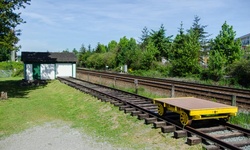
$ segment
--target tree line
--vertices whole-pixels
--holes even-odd
[[[178,29],[178,34],[174,37],[171,35],[167,36],[166,30],[162,24],[158,30],[150,30],[146,27],[143,27],[142,34],[137,42],[134,38],[121,37],[118,42],[114,40],[111,41],[106,45],[100,43],[99,42],[95,48],[91,48],[91,44],[86,48],[83,43],[78,52],[75,48],[73,51],[78,57],[78,66],[82,67],[98,69],[107,69],[107,67],[114,70],[119,71],[122,65],[127,65],[130,73],[139,72],[157,72],[166,77],[168,76],[175,77],[190,77],[188,76],[198,77],[205,80],[210,79],[217,81],[221,80],[224,76],[229,76],[232,83],[239,83],[249,87],[250,83],[249,79],[241,79],[246,76],[250,76],[250,71],[249,66],[247,69],[247,64],[250,65],[249,57],[242,57],[247,56],[242,49],[240,39],[236,39],[236,33],[233,29],[233,26],[228,25],[226,21],[224,22],[218,35],[213,39],[209,39],[210,35],[205,31],[206,25],[201,25],[199,22],[201,17],[195,16],[192,26],[186,30],[183,27],[183,22]]]

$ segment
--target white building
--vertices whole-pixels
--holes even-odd
[[[247,34],[238,38],[239,39],[240,39],[242,43],[242,47],[245,47],[250,44],[250,33],[248,34]]]
[[[24,76],[25,80],[39,80],[56,79],[56,77],[61,76],[65,76],[76,77],[76,65],[77,59],[74,53],[65,52],[61,53],[40,52],[22,52],[21,57],[21,61],[23,61],[24,65]]]

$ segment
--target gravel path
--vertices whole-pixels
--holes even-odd
[[[12,135],[9,137],[0,140],[0,150],[114,150],[115,148],[111,145],[107,143],[102,143],[95,141],[95,139],[84,134],[75,129],[70,128],[70,126],[65,123],[59,122],[50,122],[48,123],[43,124],[45,125],[35,127],[28,129],[21,133]]]

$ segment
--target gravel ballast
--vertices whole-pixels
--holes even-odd
[[[68,124],[60,122],[48,122],[41,126],[37,126],[26,130],[23,132],[16,134],[10,136],[4,139],[0,139],[0,149],[3,150],[101,150],[109,150],[118,149],[113,147],[110,144],[97,142],[93,137],[90,137],[76,129],[72,129]]]

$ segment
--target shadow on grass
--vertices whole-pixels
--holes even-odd
[[[8,96],[8,98],[25,98],[28,93],[33,90],[46,87],[47,84],[48,83],[43,81],[42,83],[38,81],[37,82],[29,83],[25,82],[21,80],[3,80],[5,81],[0,81],[0,92],[5,91],[3,92],[7,92]]]

